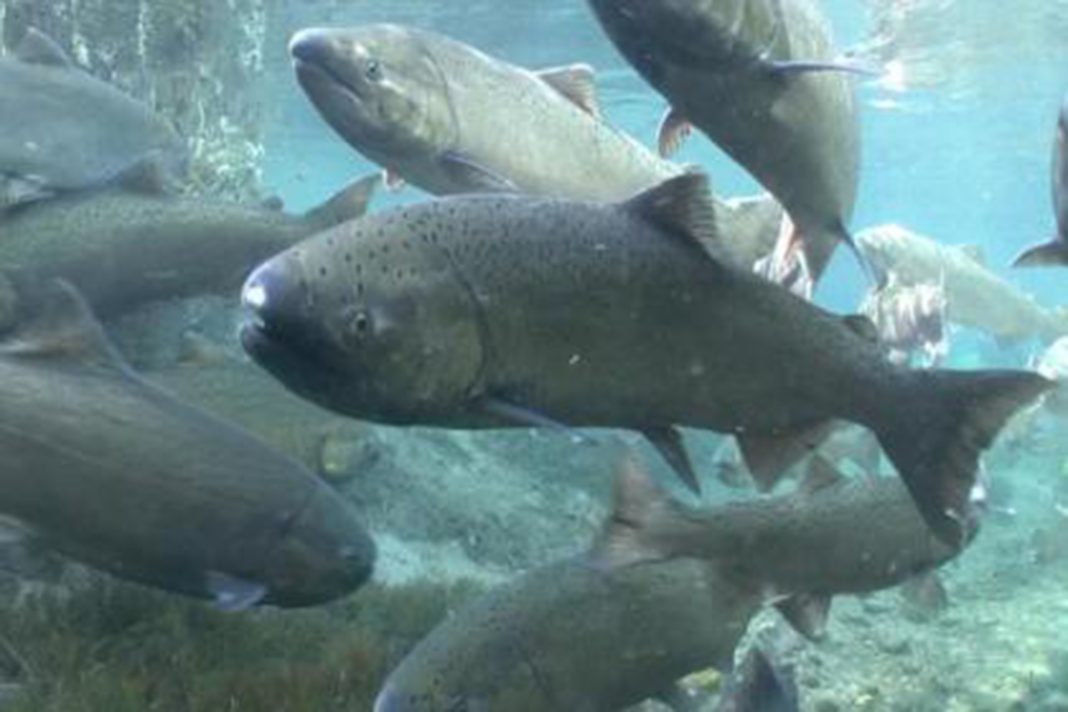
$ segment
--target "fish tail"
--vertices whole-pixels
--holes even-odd
[[[1068,266],[1068,243],[1060,239],[1055,239],[1051,241],[1028,248],[1018,255],[1013,262],[1012,267],[1035,267],[1058,266]]]
[[[936,536],[950,546],[961,547],[976,533],[978,523],[973,507],[973,496],[980,453],[989,447],[1005,423],[1016,413],[1052,387],[1052,382],[1033,372],[992,370],[969,372],[942,370],[907,371],[907,380],[894,402],[888,405],[890,419],[874,429],[879,442],[904,481],[922,515]]]

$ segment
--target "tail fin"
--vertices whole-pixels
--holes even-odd
[[[638,464],[632,455],[623,461],[615,483],[613,510],[594,545],[591,557],[594,564],[606,568],[620,568],[644,562],[657,561],[670,558],[671,553],[661,546],[654,533],[663,523],[669,521],[679,511],[679,507],[662,492]]]
[[[1049,242],[1028,248],[1015,258],[1012,267],[1033,267],[1068,266],[1068,242],[1058,238]]]
[[[926,521],[938,538],[953,547],[962,547],[975,534],[977,523],[971,500],[980,453],[987,448],[1010,417],[1052,387],[1052,382],[1034,373],[1022,371],[993,371],[961,372],[939,370],[907,372],[910,381],[902,392],[899,402],[886,405],[893,417],[874,430],[887,455],[898,471]]]

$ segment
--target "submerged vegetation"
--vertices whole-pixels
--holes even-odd
[[[90,583],[72,592],[54,588],[0,609],[0,667],[20,688],[2,708],[7,712],[108,712],[277,710],[284,711],[369,709],[383,679],[401,658],[456,605],[476,592],[475,585],[418,583],[399,587],[370,586],[346,601],[323,608],[300,611],[258,610],[235,614],[219,612],[202,603],[95,576]]]

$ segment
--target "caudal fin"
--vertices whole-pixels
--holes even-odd
[[[987,371],[965,372],[935,370],[908,372],[908,384],[902,389],[896,402],[886,405],[892,417],[875,429],[879,442],[901,476],[924,518],[937,536],[951,547],[962,547],[977,531],[977,522],[971,499],[981,452],[989,446],[1010,417],[1052,387],[1052,382],[1034,373],[1023,371]]]
[[[1068,243],[1059,238],[1052,241],[1028,248],[1015,258],[1012,267],[1035,267],[1068,266]]]

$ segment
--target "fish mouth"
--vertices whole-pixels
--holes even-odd
[[[311,86],[324,84],[330,86],[332,90],[347,97],[357,104],[365,102],[366,98],[356,85],[348,81],[337,72],[323,63],[301,59],[294,57],[293,62],[294,70],[301,84],[305,86]]]
[[[308,29],[296,33],[289,43],[288,50],[292,59],[294,70],[301,84],[313,86],[325,84],[358,102],[367,99],[358,86],[349,80],[333,66],[336,55],[333,44],[320,30]]]

